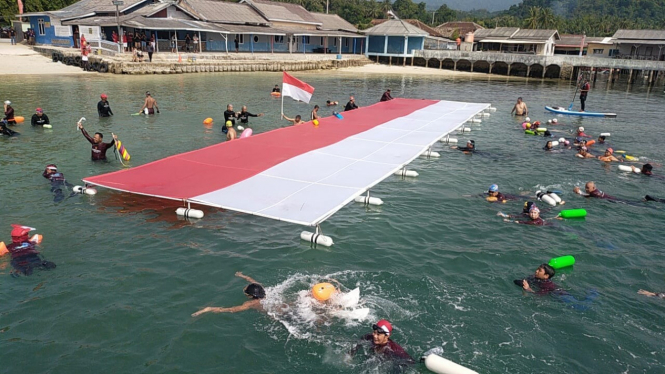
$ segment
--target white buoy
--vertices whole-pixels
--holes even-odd
[[[429,354],[425,359],[425,364],[426,368],[435,373],[440,374],[478,374],[476,371],[469,369],[449,360],[443,358],[439,356],[434,354]]]
[[[555,147],[553,146],[558,146],[560,144],[559,141],[552,141],[552,146]]]
[[[73,192],[80,194],[94,195],[97,193],[96,189],[92,188],[85,188],[87,187],[77,185],[72,188]]]
[[[494,107],[490,107],[487,109],[491,112],[496,112],[497,110],[498,109]]]
[[[53,126],[49,124],[45,124],[44,123],[43,128],[47,129],[51,129],[52,127]]]
[[[551,118],[550,120],[547,121],[548,124],[551,124],[552,122]]]
[[[397,176],[408,177],[416,177],[419,175],[416,171],[412,170],[402,169],[398,171],[393,174]]]
[[[181,207],[177,209],[176,210],[176,214],[183,217],[200,219],[204,217],[204,212],[200,210],[182,207]]]
[[[562,201],[558,194],[554,193],[548,193],[548,197],[549,196],[558,204],[560,204]]]
[[[238,132],[239,131],[243,131],[245,128],[243,126],[239,125],[237,127]]]
[[[456,138],[445,137],[439,140],[445,144],[455,143],[455,145],[458,141],[458,139]]]
[[[459,129],[461,130],[459,131],[464,132],[471,132],[471,128],[467,127],[464,127]]]
[[[618,168],[620,171],[633,172],[637,174],[641,173],[641,170],[638,168],[633,169],[631,166],[625,165],[618,165]]]
[[[368,196],[364,195],[366,196],[360,196],[356,197],[354,201],[360,203],[362,203],[366,205],[382,205],[383,203],[382,199],[375,197]]]
[[[490,117],[490,113],[484,112],[480,114],[482,115],[480,116],[485,117]]]
[[[559,138],[559,143],[564,143],[566,139],[562,137],[563,138]]]
[[[149,114],[149,110],[146,106],[146,108],[144,108],[144,114],[147,115]]]
[[[441,155],[437,152],[429,150],[428,150],[421,154],[421,156],[429,158],[439,158],[440,156]]]
[[[553,198],[546,194],[541,192],[542,191],[537,191],[536,194],[537,198],[542,201],[550,205],[551,206],[556,206],[557,204],[555,200]]]
[[[474,118],[470,120],[470,122],[475,123],[480,123],[483,121],[479,118]]]
[[[302,240],[307,241],[313,244],[315,243],[321,245],[328,247],[332,246],[334,244],[331,237],[306,231],[302,231],[300,237]]]
[[[599,137],[600,136],[610,137],[611,135],[611,133],[600,133]]]

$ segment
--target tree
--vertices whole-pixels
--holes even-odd
[[[530,29],[536,29],[540,28],[541,17],[541,13],[542,9],[539,7],[531,7],[529,10],[529,17],[524,20],[524,27]]]
[[[443,23],[456,20],[457,18],[457,12],[451,9],[445,4],[442,4],[436,11],[434,17],[434,21],[433,26],[442,24]]]

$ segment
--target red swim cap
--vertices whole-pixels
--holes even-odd
[[[392,330],[392,326],[389,321],[383,319],[379,321],[372,327],[376,330],[382,331],[383,332],[387,335],[389,336],[391,334]]]
[[[107,95],[105,94],[101,94],[101,98],[104,99],[108,98],[107,97]]]
[[[44,111],[40,108],[36,108],[36,112],[42,112]]]
[[[13,229],[11,233],[12,240],[15,244],[16,243],[24,242],[28,240],[28,233],[35,229],[30,227],[16,224],[12,224]]]

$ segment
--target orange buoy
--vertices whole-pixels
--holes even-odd
[[[5,254],[9,253],[8,249],[7,249],[5,244],[4,242],[0,242],[0,257],[4,256]]]
[[[281,95],[281,93],[279,92],[271,92],[271,95],[275,97],[280,97]]]
[[[595,144],[596,141],[594,140],[588,140],[585,145],[587,146],[591,146],[591,145]]]
[[[14,119],[16,123],[21,123],[25,121],[24,117],[20,116],[15,116]]]
[[[34,243],[36,244],[40,244],[42,242],[43,236],[39,234],[36,234],[32,236],[29,241]]]
[[[207,118],[203,121],[203,125],[204,124],[208,125],[213,123],[213,119],[209,117]]]
[[[312,286],[312,293],[313,297],[319,301],[325,301],[331,298],[337,291],[335,287],[329,283],[320,283]]]

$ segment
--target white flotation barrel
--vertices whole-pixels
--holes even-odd
[[[641,171],[639,168],[635,168],[635,171],[631,166],[625,165],[618,165],[618,169],[621,171],[629,172],[633,172],[637,174],[641,173]]]
[[[556,206],[557,204],[555,200],[547,194],[540,191],[537,191],[536,194],[537,198],[542,201],[550,205],[551,206]]]
[[[91,187],[79,186],[77,185],[72,188],[73,192],[81,194],[94,195],[96,195],[97,191],[96,189]]]
[[[47,129],[51,129],[52,127],[52,125],[50,124],[45,124],[44,123],[43,128]]]
[[[240,124],[239,126],[238,124],[237,129],[238,131],[242,131],[246,129],[242,126]]]
[[[445,144],[455,143],[455,145],[458,141],[458,139],[456,138],[451,138],[447,136],[439,140]]]
[[[479,118],[472,118],[470,121],[470,122],[475,123],[480,123],[483,121]]]
[[[402,169],[398,171],[393,174],[397,176],[408,177],[416,177],[420,175],[414,170],[413,170]]]
[[[425,359],[425,364],[426,368],[435,373],[440,374],[478,374],[476,371],[469,369],[449,360],[443,358],[439,356],[434,354],[429,354]]]
[[[440,156],[441,155],[437,152],[429,150],[428,150],[421,154],[421,156],[429,158],[439,158]]]
[[[486,112],[484,112],[480,114],[482,117],[490,117],[490,113]]]
[[[552,141],[552,146],[555,147],[553,146],[557,146],[561,143],[558,141]]]
[[[176,214],[187,218],[193,218],[200,219],[204,217],[204,212],[200,210],[182,207],[176,209]]]
[[[144,114],[147,115],[149,114],[149,110],[146,106],[146,108],[144,108]]]
[[[382,199],[376,197],[366,196],[359,196],[354,199],[355,202],[362,203],[366,205],[382,205],[383,203]]]
[[[461,133],[462,132],[471,132],[471,128],[467,127],[463,127],[459,129]]]
[[[559,143],[564,143],[566,139],[562,137],[558,139]]]
[[[332,246],[334,244],[331,237],[320,234],[310,232],[306,231],[302,231],[300,237],[302,240],[310,242],[311,244],[315,244],[314,243],[328,247]]]
[[[600,136],[610,137],[611,135],[611,133],[600,133],[599,137]]]
[[[547,195],[553,199],[557,204],[560,204],[562,201],[558,194],[554,193],[548,193]]]

